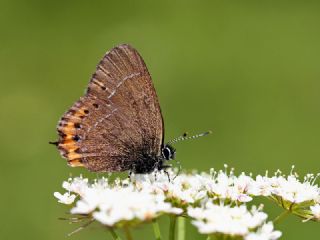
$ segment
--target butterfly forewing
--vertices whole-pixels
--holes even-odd
[[[163,143],[163,121],[157,96],[145,63],[137,51],[129,45],[119,45],[106,54],[100,62],[89,83],[85,96],[81,97],[64,115],[61,119],[58,126],[59,138],[58,147],[61,153],[68,161],[71,166],[83,166],[92,171],[117,171],[132,170],[132,163],[138,159],[152,159],[160,156]]]

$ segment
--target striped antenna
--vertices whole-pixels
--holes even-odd
[[[188,136],[187,132],[182,135],[176,138],[169,141],[168,144],[175,144],[177,142],[183,141],[191,139],[194,139],[205,136],[212,133],[212,131],[209,131],[202,133],[191,136]]]

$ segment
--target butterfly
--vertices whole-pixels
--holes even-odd
[[[139,53],[134,48],[127,44],[121,44],[107,52],[98,65],[91,78],[85,93],[61,118],[57,127],[59,138],[57,142],[50,142],[56,145],[61,155],[67,159],[69,165],[73,167],[84,167],[93,172],[117,172],[128,171],[136,173],[149,173],[155,170],[167,169],[170,165],[165,165],[165,161],[174,159],[176,150],[171,144],[177,141],[187,139],[186,134],[166,144],[164,142],[164,123],[157,95],[145,63]],[[208,134],[208,132],[191,137],[192,138]]]

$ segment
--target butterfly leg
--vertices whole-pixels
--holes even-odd
[[[170,176],[167,170],[166,172],[166,169],[173,167],[170,165],[162,165],[161,168],[162,171],[163,169],[163,172],[167,175],[169,183],[170,182],[171,182]]]
[[[169,183],[171,182],[171,180],[168,172],[164,169],[164,173],[167,175]]]
[[[133,170],[129,170],[128,177],[128,178],[131,182],[131,177],[133,172],[131,171]]]
[[[157,181],[157,174],[158,172],[157,168],[154,172],[154,181]]]
[[[178,167],[178,171],[173,179],[173,180],[180,174],[181,170],[181,165],[180,161],[177,161]]]

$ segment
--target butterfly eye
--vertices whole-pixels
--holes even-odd
[[[78,129],[81,128],[81,127],[80,123],[74,123],[74,127]]]
[[[167,160],[169,160],[174,159],[174,155],[175,155],[171,148],[167,146],[165,146],[163,150],[163,157]]]
[[[163,151],[163,155],[166,160],[169,160],[170,158],[170,149],[168,148],[164,148]]]

